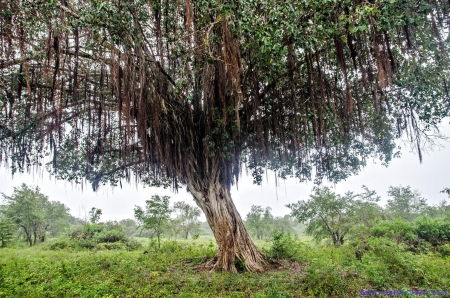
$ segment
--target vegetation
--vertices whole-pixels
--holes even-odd
[[[135,207],[134,211],[135,217],[143,229],[150,230],[152,236],[156,236],[158,244],[158,248],[160,246],[161,236],[165,228],[168,226],[170,217],[171,210],[169,207],[169,201],[170,197],[166,196],[162,196],[154,195],[150,200],[146,200],[145,210],[138,206]]]
[[[9,246],[12,241],[14,233],[14,227],[12,223],[8,219],[1,217],[0,218],[0,248],[3,248]]]
[[[349,222],[355,223],[345,235],[345,242],[336,246],[330,241],[311,241],[311,237],[291,232],[299,229],[289,216],[273,217],[269,208],[253,206],[250,218],[257,211],[273,225],[265,227],[272,232],[264,239],[257,239],[255,243],[265,256],[264,273],[245,272],[245,265],[236,261],[235,266],[240,273],[213,273],[205,262],[213,260],[219,248],[212,235],[185,239],[184,231],[179,240],[168,240],[171,231],[162,229],[160,241],[129,237],[125,232],[136,233],[137,223],[131,219],[118,222],[101,222],[102,209],[92,208],[88,220],[72,225],[70,233],[27,248],[27,240],[24,236],[16,241],[6,241],[6,247],[0,248],[0,297],[172,297],[359,297],[362,290],[432,290],[447,291],[450,280],[450,207],[442,214],[434,213],[433,217],[429,217],[429,209],[437,206],[426,206],[414,221],[408,221],[402,218],[392,219],[390,205],[378,206],[379,195],[365,188],[363,193],[356,195],[348,193],[342,197],[325,188],[315,188],[309,202],[321,203],[328,217],[335,216],[333,207],[339,203],[342,208],[342,226]],[[162,219],[167,223],[179,223],[180,231],[184,222],[175,220],[181,215],[170,207],[168,198],[154,195],[141,210],[150,219],[159,209],[170,214]],[[2,223],[7,222],[9,218],[1,217],[0,232],[4,231]],[[314,216],[305,221],[308,230],[310,221],[317,221]],[[376,214],[375,218],[361,220],[371,214]],[[152,224],[159,221],[147,221]]]
[[[22,229],[29,244],[31,246],[39,241],[44,242],[46,238],[47,231],[53,226],[65,220],[70,216],[68,213],[68,209],[63,203],[48,200],[48,197],[41,193],[38,187],[34,189],[30,188],[24,184],[19,187],[15,187],[14,192],[12,196],[7,196],[3,193],[3,199],[6,203],[1,206],[2,212],[6,218],[7,218]]]
[[[339,247],[317,246],[291,236],[279,234],[267,245],[267,249],[261,248],[270,259],[266,259],[271,265],[262,273],[213,273],[199,269],[205,258],[211,258],[215,255],[217,247],[208,240],[171,241],[163,240],[160,248],[145,243],[144,248],[137,251],[115,250],[75,250],[71,249],[49,250],[47,244],[42,244],[32,248],[1,249],[0,274],[1,283],[0,297],[138,297],[319,297],[358,297],[361,289],[397,289],[402,290],[425,289],[447,290],[450,277],[450,266],[449,257],[443,257],[437,253],[417,254],[410,252],[401,244],[397,244],[387,238],[373,237],[366,239],[364,243],[353,243]],[[363,248],[364,252],[360,258],[356,256]],[[149,253],[144,254],[144,249]]]
[[[181,232],[184,236],[185,239],[188,239],[189,234],[193,235],[193,233],[199,229],[199,225],[200,223],[198,219],[200,217],[201,211],[198,207],[195,207],[188,204],[180,201],[175,203],[173,207],[173,211],[178,215],[174,220],[176,225],[178,225]]]
[[[401,186],[397,187],[393,187],[391,186],[388,191],[388,196],[392,198],[387,201],[387,211],[392,218],[401,218],[408,221],[412,221],[424,211],[427,205],[426,201],[420,194],[418,190],[413,190],[410,186],[404,187]]]
[[[319,242],[325,238],[330,238],[335,246],[339,246],[344,244],[345,238],[350,231],[355,225],[364,224],[368,226],[377,219],[377,215],[380,215],[379,208],[375,203],[380,199],[377,197],[373,198],[374,193],[365,188],[366,193],[359,195],[355,195],[349,192],[342,196],[335,193],[328,187],[315,187],[309,201],[301,201],[286,206],[292,210],[291,215],[301,222],[307,224],[306,233],[313,236]]]
[[[270,235],[272,224],[273,226],[273,217],[271,213],[271,208],[267,207],[264,209],[260,206],[253,205],[250,212],[246,216],[246,220],[245,222],[250,234],[256,237],[256,239],[263,239]]]
[[[230,186],[237,181],[244,162],[252,173],[255,182],[260,184],[264,168],[276,171],[281,178],[292,177],[319,182],[325,177],[330,181],[337,182],[360,170],[371,156],[387,164],[394,155],[394,139],[407,135],[421,159],[423,146],[428,145],[435,126],[449,114],[449,45],[444,35],[448,33],[448,1],[411,0],[337,1],[324,0],[310,1],[128,1],[81,0],[77,1],[1,1],[0,6],[0,160],[9,163],[12,172],[45,166],[58,178],[78,184],[87,179],[96,190],[101,184],[117,185],[135,178],[146,185],[186,186],[205,215],[220,248],[214,261],[209,263],[211,269],[235,272],[237,260],[250,271],[263,271],[264,257],[251,240],[231,197]],[[48,155],[51,161],[45,165],[44,157]]]

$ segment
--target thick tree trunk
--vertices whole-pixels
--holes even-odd
[[[203,188],[191,182],[187,183],[190,191],[193,195],[198,206],[202,209],[213,232],[218,246],[218,252],[215,258],[205,265],[212,270],[219,270],[231,272],[236,272],[235,260],[240,260],[247,270],[251,272],[263,272],[264,256],[253,243],[233,202],[229,191],[225,185],[216,181],[207,184],[203,183]]]

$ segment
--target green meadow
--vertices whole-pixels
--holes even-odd
[[[257,241],[257,245],[265,252],[267,260],[266,273],[233,273],[211,272],[203,270],[201,265],[215,255],[217,248],[212,237],[201,237],[195,240],[163,240],[160,248],[152,241],[141,238],[142,248],[132,251],[124,249],[82,249],[75,247],[57,248],[58,239],[32,247],[18,246],[0,249],[0,297],[355,297],[360,296],[362,290],[450,290],[450,257],[435,253],[413,254],[404,247],[386,238],[371,238],[339,247],[316,244],[307,237],[298,238],[288,235],[282,235],[274,241]],[[363,256],[358,253],[364,245]],[[414,297],[407,293],[403,297]]]

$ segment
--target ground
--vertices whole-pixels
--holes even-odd
[[[145,240],[143,248],[135,251],[117,250],[85,250],[73,249],[51,250],[52,242],[29,248],[22,246],[0,250],[0,297],[353,297],[360,296],[360,290],[431,289],[450,290],[450,258],[433,254],[417,255],[402,251],[390,244],[379,244],[380,250],[366,253],[361,260],[357,259],[351,245],[338,248],[315,244],[309,241],[294,239],[287,241],[290,250],[288,259],[275,259],[271,242],[258,241],[257,245],[266,253],[268,263],[266,273],[221,273],[201,270],[201,264],[215,255],[216,246],[210,237],[196,240],[165,240],[159,252]]]

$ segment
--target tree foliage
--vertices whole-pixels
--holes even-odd
[[[101,209],[99,209],[94,207],[93,206],[89,212],[89,219],[90,223],[95,224],[99,222],[100,220],[101,215],[103,214]]]
[[[49,201],[48,197],[41,193],[39,187],[31,188],[24,184],[19,187],[15,187],[12,196],[3,195],[3,199],[5,203],[2,207],[4,216],[8,218],[24,232],[26,240],[29,244],[31,246],[39,241],[42,242],[45,240],[47,232],[51,226],[57,224],[60,219],[67,219],[69,216],[68,211],[69,209],[62,203],[55,201]]]
[[[246,220],[245,224],[251,234],[258,239],[263,239],[267,237],[271,234],[272,230],[273,222],[273,216],[271,213],[271,208],[269,207],[264,208],[260,206],[256,205],[252,205],[251,210],[246,216]]]
[[[387,201],[386,211],[391,217],[396,218],[401,218],[408,221],[412,221],[420,215],[428,206],[425,199],[423,198],[418,190],[411,189],[411,186],[403,187],[402,186],[394,187],[390,186],[388,192],[388,196],[392,198]]]
[[[339,246],[343,244],[347,235],[354,226],[358,224],[362,224],[371,225],[371,221],[376,220],[377,217],[369,219],[367,215],[378,215],[379,207],[375,204],[379,199],[374,192],[370,191],[365,187],[366,192],[357,196],[351,192],[347,192],[344,196],[337,194],[327,187],[315,187],[308,201],[298,201],[298,203],[290,204],[286,206],[292,210],[291,215],[301,222],[307,225],[306,233],[313,236],[318,241],[327,238],[331,239],[334,245]]]
[[[14,233],[14,224],[10,222],[10,221],[2,216],[0,216],[0,248],[3,248],[8,246],[12,240]]]
[[[175,219],[180,228],[184,238],[188,239],[189,234],[191,234],[195,231],[199,229],[199,223],[200,225],[199,218],[201,214],[201,210],[197,207],[192,206],[184,202],[180,201],[173,204],[173,211],[177,214]]]
[[[261,165],[280,170],[280,176],[294,175],[301,179],[310,179],[314,168],[318,179],[325,176],[332,181],[342,180],[365,165],[367,155],[375,155],[386,161],[390,161],[394,147],[392,139],[406,131],[420,153],[425,135],[420,132],[429,130],[448,114],[448,45],[445,41],[449,4],[444,1],[377,0],[372,2],[356,1],[251,1],[226,3],[158,1],[151,5],[144,1],[95,1],[62,4],[56,1],[2,2],[1,93],[0,134],[2,159],[10,160],[13,173],[40,164],[44,152],[52,151],[53,159],[49,166],[58,177],[78,183],[84,176],[96,187],[107,180],[115,186],[134,172],[144,183],[167,185],[165,178],[170,178],[174,183],[207,177],[214,164],[220,164],[222,181],[229,185],[238,177],[240,162],[247,161],[257,182],[261,182]]]
[[[156,236],[158,243],[158,247],[160,247],[160,239],[163,232],[169,221],[170,217],[171,210],[169,206],[169,202],[170,196],[165,196],[153,195],[150,200],[146,200],[145,209],[136,205],[134,210],[135,218],[143,229],[151,231],[152,237]]]
[[[235,258],[258,256],[256,260],[244,262],[249,270],[261,270],[262,258],[248,237],[230,197],[230,186],[238,180],[243,162],[251,171],[255,182],[260,183],[265,168],[276,171],[281,178],[292,176],[304,181],[315,177],[318,183],[325,177],[330,181],[339,181],[360,170],[370,157],[389,163],[395,152],[394,139],[406,135],[422,158],[422,149],[429,133],[449,112],[449,45],[447,41],[449,3],[443,0],[307,1],[176,1],[118,1],[83,0],[75,2],[43,1],[1,1],[0,6],[0,102],[0,160],[8,162],[13,172],[43,166],[43,156],[50,155],[48,169],[59,178],[78,183],[86,178],[96,190],[100,184],[118,185],[133,178],[145,184],[178,187],[179,183],[187,185],[197,203],[204,212],[220,246],[219,266],[232,271]],[[234,239],[222,239],[220,235],[233,235]]]

